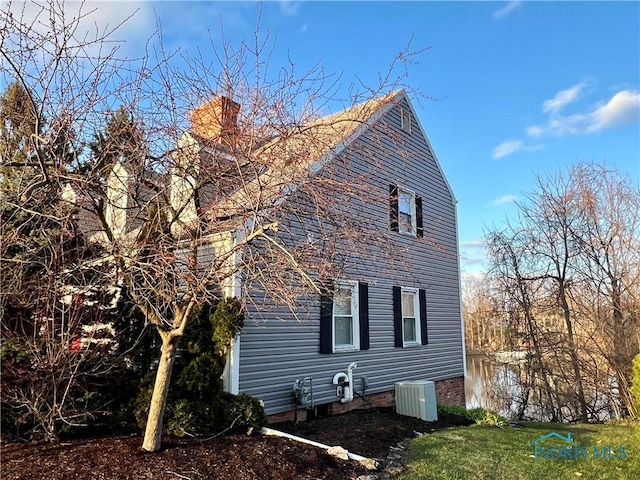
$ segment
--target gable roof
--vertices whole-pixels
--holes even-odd
[[[398,90],[297,127],[289,133],[275,137],[267,142],[254,152],[252,156],[259,163],[265,166],[263,171],[219,202],[209,206],[207,214],[214,218],[242,215],[244,212],[275,205],[279,200],[295,191],[300,184],[321,170],[324,165],[331,160],[355,140],[402,98],[406,96],[404,90]]]

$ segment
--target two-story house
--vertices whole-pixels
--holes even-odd
[[[199,262],[204,269],[225,254],[230,273],[223,282],[224,295],[241,297],[246,307],[245,326],[229,352],[224,379],[225,388],[232,393],[244,392],[262,400],[270,421],[303,416],[308,412],[335,413],[364,405],[393,405],[395,382],[414,380],[434,381],[437,403],[464,405],[464,378],[465,366],[455,197],[405,91],[400,90],[323,118],[317,118],[284,130],[243,136],[237,121],[241,106],[225,97],[217,97],[192,111],[192,131],[183,134],[174,152],[167,196],[148,189],[136,197],[150,203],[170,202],[179,219],[171,225],[177,237],[189,225],[216,226],[200,239]],[[140,209],[124,193],[136,188],[134,172],[118,164],[108,179],[107,206],[104,215],[115,235],[126,235],[141,226],[134,213]],[[274,241],[242,243],[257,224],[269,226]],[[84,222],[95,230],[86,234],[98,240],[105,237],[97,222]],[[292,296],[301,277],[310,281]]]
[[[310,257],[319,253],[311,250],[323,236],[332,238],[331,255],[341,263],[340,269],[324,274],[315,271],[323,290],[303,295],[286,309],[275,293],[251,280],[239,268],[237,278],[227,282],[227,294],[243,297],[248,311],[243,333],[237,338],[228,359],[224,385],[231,393],[244,392],[261,399],[271,420],[289,418],[294,411],[310,407],[335,413],[362,405],[365,400],[370,405],[392,405],[395,382],[410,380],[434,380],[438,403],[464,405],[464,349],[455,197],[405,91],[399,91],[313,122],[295,132],[281,150],[276,136],[260,145],[258,158],[267,158],[264,169],[232,193],[216,197],[215,193],[199,192],[200,202],[184,209],[186,214],[196,218],[198,211],[218,221],[241,215],[243,209],[267,198],[269,214],[278,220],[286,244],[310,247]],[[241,106],[220,97],[194,111],[194,129],[180,140],[182,148],[199,152],[199,158],[206,158],[206,152],[232,141],[234,120]],[[334,192],[313,205],[313,211],[305,210],[311,185],[322,180],[325,191],[334,177],[340,177],[333,186]],[[332,199],[340,205],[332,205],[332,211],[342,211],[342,216],[323,222],[324,213],[317,210]],[[174,197],[190,197],[184,186],[174,188]],[[217,137],[214,148],[207,137]],[[339,189],[358,190],[349,195]],[[179,173],[172,183],[180,185]],[[244,167],[235,159],[234,168]],[[229,238],[237,238],[238,229]]]

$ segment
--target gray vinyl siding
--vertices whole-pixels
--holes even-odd
[[[302,302],[296,316],[283,307],[273,305],[268,296],[248,304],[249,313],[240,342],[239,390],[264,400],[267,415],[294,409],[292,386],[296,379],[312,377],[315,404],[339,401],[331,381],[336,372],[345,371],[350,362],[357,362],[358,367],[354,372],[355,392],[362,394],[362,376],[368,376],[368,394],[392,390],[396,381],[418,379],[439,380],[462,376],[464,372],[463,361],[455,199],[412,112],[412,131],[410,135],[400,130],[400,106],[394,106],[380,121],[397,127],[395,133],[405,142],[404,155],[396,154],[391,136],[364,133],[340,155],[348,155],[352,174],[367,173],[378,194],[378,201],[366,207],[372,226],[383,231],[389,231],[389,184],[398,184],[413,191],[422,198],[425,239],[419,239],[398,233],[391,233],[394,244],[402,255],[396,258],[362,260],[345,271],[345,278],[364,281],[369,284],[369,307],[370,349],[358,352],[319,354],[319,296],[312,295]],[[407,348],[394,348],[392,286],[422,288],[426,290],[428,334],[429,345]],[[367,160],[370,151],[381,152],[374,167]],[[407,110],[409,105],[404,98],[400,104]]]

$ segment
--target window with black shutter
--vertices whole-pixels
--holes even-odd
[[[416,195],[411,191],[390,183],[389,189],[390,201],[390,230],[419,237],[423,237],[424,233],[423,222],[423,207],[422,198]]]
[[[426,296],[425,290],[416,288],[393,286],[393,292],[394,347],[408,347],[428,344],[427,325]]]
[[[332,353],[353,351],[369,349],[369,323],[368,300],[368,284],[363,282],[343,281],[325,282],[324,291],[320,299],[320,353]]]

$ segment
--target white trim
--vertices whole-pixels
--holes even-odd
[[[412,347],[421,345],[421,316],[419,298],[419,289],[411,287],[401,287],[400,306],[402,321],[402,331],[403,347]],[[405,317],[403,309],[404,304],[403,299],[403,293],[410,293],[413,295],[414,311],[414,315],[415,341],[405,341],[404,320]]]
[[[465,379],[467,375],[466,348],[465,328],[464,315],[462,305],[462,276],[460,262],[459,229],[457,219],[457,205],[454,205],[454,218],[456,229],[456,247],[458,275],[459,299],[460,318],[462,358],[463,366],[463,375]]]
[[[240,334],[231,342],[231,346],[227,355],[224,376],[224,390],[229,393],[234,394],[239,394],[239,378],[240,356]]]
[[[337,281],[334,286],[334,292],[339,287],[346,287],[351,289],[351,306],[352,328],[352,333],[353,343],[349,345],[336,346],[335,331],[335,318],[333,308],[334,304],[332,301],[332,329],[332,352],[337,353],[359,351],[360,349],[359,314],[359,283],[354,281],[341,280],[343,281]]]
[[[242,262],[242,251],[236,247],[243,242],[249,230],[249,219],[243,227],[239,228],[235,231],[235,235],[231,235],[229,243],[233,242],[233,248],[236,248],[232,256],[231,260],[234,266],[234,272],[229,283],[225,288],[225,295],[241,299],[243,294],[241,273],[239,272],[237,266]],[[238,334],[231,343],[231,347],[227,355],[226,363],[224,371],[224,390],[235,395],[239,393],[241,335]]]
[[[106,197],[107,195],[107,203],[104,212],[105,219],[114,237],[119,238],[125,235],[128,218],[127,211],[130,196],[129,187],[129,172],[120,162],[116,162],[113,167],[106,180],[107,186]]]

